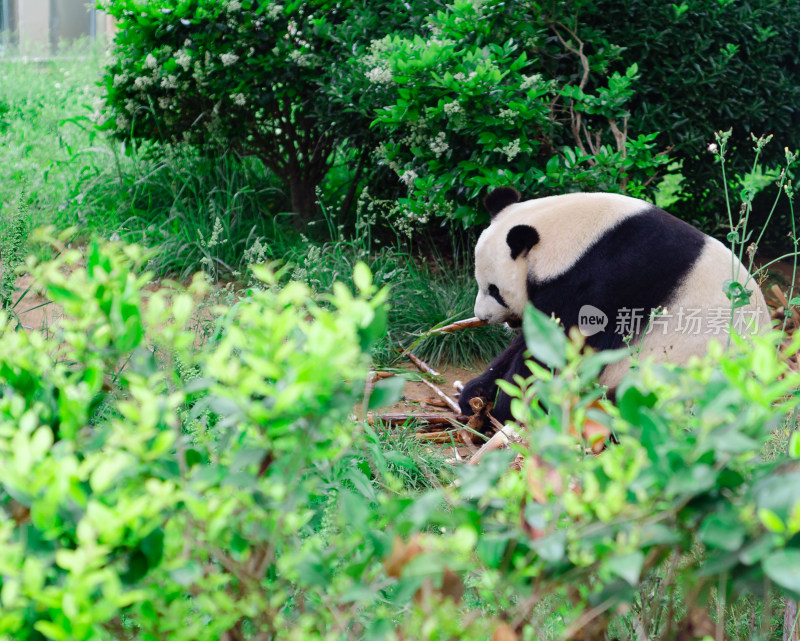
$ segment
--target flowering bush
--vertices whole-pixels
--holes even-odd
[[[108,0],[105,8],[120,21],[114,44],[114,58],[105,76],[107,102],[112,114],[104,125],[118,136],[202,145],[207,149],[232,149],[257,156],[284,181],[291,195],[291,209],[305,221],[313,217],[317,209],[315,191],[330,168],[338,145],[348,138],[355,144],[369,135],[369,118],[342,104],[334,107],[328,93],[343,77],[342,64],[353,40],[379,37],[393,29],[412,29],[416,19],[408,17],[398,1],[376,6],[349,1],[273,2],[269,0]]]
[[[407,188],[407,198],[400,200],[412,217],[448,216],[469,224],[476,220],[478,197],[497,185],[513,185],[530,197],[579,190],[626,191],[639,196],[667,159],[654,153],[654,134],[645,131],[629,137],[627,103],[633,93],[638,74],[635,63],[622,73],[604,74],[604,70],[616,50],[599,46],[594,54],[585,53],[576,35],[566,28],[549,24],[550,17],[535,3],[508,3],[498,0],[460,1],[428,17],[424,33],[413,37],[389,36],[373,42],[365,55],[351,61],[357,71],[352,76],[366,76],[377,95],[371,104],[382,139],[377,160],[391,167]],[[572,61],[571,71],[551,78],[541,58],[556,55]]]

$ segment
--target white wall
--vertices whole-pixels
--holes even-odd
[[[54,53],[57,45],[82,37],[91,36],[91,10],[94,0],[9,0],[16,10],[17,22],[11,26],[18,36],[20,54],[24,55],[41,56],[48,56]],[[113,37],[114,23],[110,16],[99,10],[95,12],[95,38],[109,40]]]
[[[17,7],[19,41],[20,51],[27,55],[46,55],[50,53],[50,0],[19,0]]]

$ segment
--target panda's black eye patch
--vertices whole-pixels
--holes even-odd
[[[501,295],[497,286],[491,283],[488,288],[488,294],[492,297],[502,306],[508,308],[508,306]]]

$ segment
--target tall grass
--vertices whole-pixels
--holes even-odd
[[[242,255],[257,237],[285,238],[274,229],[280,216],[281,193],[273,176],[257,160],[240,158],[231,153],[207,157],[190,148],[155,145],[133,147],[106,136],[96,128],[103,115],[102,90],[98,84],[108,54],[84,42],[73,46],[57,59],[40,61],[18,58],[0,59],[0,208],[11,213],[23,194],[32,225],[53,223],[61,227],[77,225],[87,233],[136,241],[156,250],[152,268],[160,275],[184,276],[200,269],[204,259],[216,265],[221,276],[242,267]],[[208,247],[215,227],[223,229],[216,245]],[[280,246],[273,253],[283,253]]]
[[[91,146],[92,141],[86,130],[69,125],[69,120],[80,117],[87,120],[97,107],[100,95],[97,83],[103,55],[83,42],[68,50],[62,59],[33,62],[24,58],[0,60],[0,206],[5,210],[14,209],[23,193],[33,223],[51,222],[60,218],[67,209],[81,200],[84,173],[94,164],[82,151]]]
[[[359,221],[354,236],[345,236],[338,220],[322,207],[325,217],[301,232],[290,224],[282,206],[287,200],[279,182],[256,158],[242,158],[231,152],[207,156],[189,147],[151,144],[133,146],[104,135],[95,124],[102,119],[102,91],[98,84],[108,54],[83,42],[67,51],[64,57],[44,62],[0,59],[0,208],[7,221],[24,210],[28,227],[52,222],[59,227],[78,226],[84,234],[136,242],[155,250],[150,267],[158,276],[185,277],[201,269],[220,280],[242,279],[249,261],[277,259],[291,267],[287,273],[310,284],[316,291],[329,291],[335,281],[350,283],[355,263],[362,260],[371,267],[377,283],[391,287],[388,333],[374,357],[381,364],[395,362],[398,352],[435,325],[472,315],[475,287],[469,261],[431,256],[424,260],[412,257],[404,237],[380,246],[373,238],[374,212],[369,222]],[[425,338],[415,349],[416,353],[436,366],[445,363],[470,365],[490,360],[509,342],[505,330],[493,327]]]

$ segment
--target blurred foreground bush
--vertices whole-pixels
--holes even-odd
[[[52,236],[53,262],[27,262],[43,292],[64,308],[64,318],[46,333],[21,331],[4,315],[0,330],[0,638],[72,640],[409,639],[531,639],[553,637],[600,639],[615,632],[671,639],[681,630],[700,637],[716,624],[732,626],[725,614],[749,593],[762,597],[761,624],[768,632],[770,594],[800,595],[800,437],[796,429],[798,374],[788,369],[769,338],[721,349],[685,368],[641,365],[618,390],[618,407],[598,413],[592,404],[602,393],[593,384],[602,365],[622,354],[584,354],[548,319],[529,311],[524,326],[529,347],[541,363],[562,369],[558,377],[540,366],[514,395],[520,432],[529,444],[487,455],[478,466],[458,466],[423,491],[404,485],[400,471],[415,471],[415,457],[399,445],[401,434],[356,421],[368,365],[367,349],[384,333],[383,290],[377,292],[364,265],[355,266],[356,296],[340,284],[318,301],[301,283],[277,284],[281,275],[255,266],[261,282],[230,306],[201,304],[206,284],[199,276],[187,290],[165,283],[155,292],[139,269],[145,256],[134,246],[90,244],[82,254]],[[587,418],[613,429],[620,443],[593,457],[573,432],[584,432]],[[398,382],[376,386],[368,407],[396,399]],[[517,452],[521,471],[508,469]],[[797,352],[798,338],[781,357]]]

